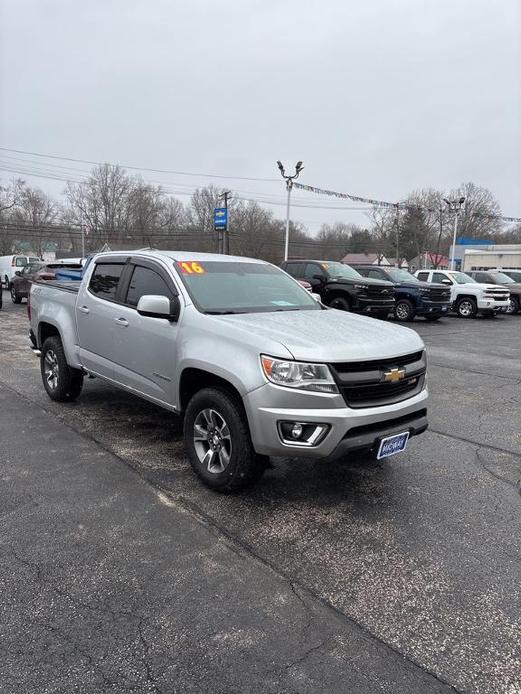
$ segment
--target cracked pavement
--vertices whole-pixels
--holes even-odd
[[[48,400],[40,384],[37,362],[27,348],[25,306],[11,306],[4,294],[5,308],[0,314],[0,592],[0,692],[318,692],[415,692],[448,691],[507,694],[521,693],[521,432],[518,425],[521,400],[521,316],[465,321],[450,317],[436,324],[413,323],[428,344],[431,430],[389,463],[276,460],[259,486],[244,496],[226,497],[210,493],[193,478],[183,454],[178,424],[170,414],[94,380],[88,382],[77,404],[62,406]]]

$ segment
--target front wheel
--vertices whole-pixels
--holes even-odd
[[[81,371],[69,367],[66,360],[61,340],[58,336],[53,336],[46,339],[42,347],[40,365],[43,384],[47,393],[52,400],[59,402],[69,402],[75,400],[80,394],[83,384],[83,375]]]
[[[329,307],[345,311],[350,311],[350,305],[348,300],[343,297],[339,296],[332,299],[329,304]]]
[[[16,291],[15,287],[12,283],[11,286],[10,291],[12,302],[15,304],[20,304],[23,298],[19,296]]]
[[[414,319],[415,311],[412,302],[406,299],[401,299],[396,302],[394,313],[396,320],[405,322],[409,322]]]
[[[477,307],[476,303],[474,299],[465,297],[459,300],[456,305],[456,312],[459,317],[464,318],[474,318],[477,313]]]
[[[511,315],[519,312],[521,308],[520,299],[516,296],[511,296],[510,300],[509,305],[506,310],[506,313]]]
[[[204,388],[195,394],[190,401],[186,410],[184,422],[184,442],[194,473],[211,489],[222,492],[233,492],[250,486],[261,478],[266,466],[264,458],[256,454],[251,441],[245,413],[239,400],[223,388]]]

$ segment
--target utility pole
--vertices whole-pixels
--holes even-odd
[[[457,236],[458,224],[458,219],[462,208],[465,201],[465,197],[461,197],[456,200],[448,200],[444,198],[444,202],[448,205],[450,211],[454,213],[453,243],[452,243],[450,263],[450,269],[453,270],[455,269],[455,249]]]
[[[228,219],[227,215],[227,223],[225,227],[222,232],[222,253],[228,256],[229,252],[229,240]],[[224,198],[224,208],[228,211],[228,201],[231,196],[231,191],[224,191],[219,198]],[[228,216],[228,212],[226,213]]]
[[[80,224],[81,236],[82,254],[82,258],[85,258],[85,244],[84,233],[83,216],[83,212],[80,212]]]
[[[400,264],[399,251],[399,204],[396,204],[396,267],[400,268],[401,262]]]
[[[286,183],[287,196],[286,215],[285,245],[284,260],[288,260],[289,250],[290,215],[290,197],[294,179],[298,178],[298,177],[303,168],[303,161],[298,161],[295,168],[295,173],[291,176],[285,174],[285,170],[281,162],[277,160],[277,165],[282,176]]]

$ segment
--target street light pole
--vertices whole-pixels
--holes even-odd
[[[453,241],[452,243],[450,263],[450,269],[453,270],[455,269],[455,249],[457,237],[458,223],[459,214],[462,208],[465,201],[465,197],[461,197],[456,200],[448,200],[444,198],[444,202],[448,205],[450,211],[454,213]]]
[[[290,221],[290,197],[294,179],[298,178],[300,173],[304,167],[302,161],[298,161],[295,168],[295,173],[291,176],[285,174],[284,168],[281,162],[277,161],[278,168],[286,182],[287,195],[286,218],[285,243],[284,260],[288,260],[289,252],[289,243]]]

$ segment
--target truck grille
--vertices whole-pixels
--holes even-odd
[[[332,374],[347,405],[353,408],[375,407],[400,402],[409,398],[420,392],[424,384],[426,368],[426,358],[425,351],[419,351],[411,354],[390,359],[358,362],[330,364]]]
[[[428,297],[431,301],[436,302],[450,302],[450,290],[438,288],[431,288],[429,292]]]
[[[509,292],[504,290],[498,290],[491,289],[489,290],[485,290],[485,295],[492,297],[497,300],[501,301],[505,301],[509,299]]]
[[[370,286],[364,291],[364,295],[370,298],[383,299],[390,299],[394,298],[394,292],[392,287],[387,288],[387,287]]]

